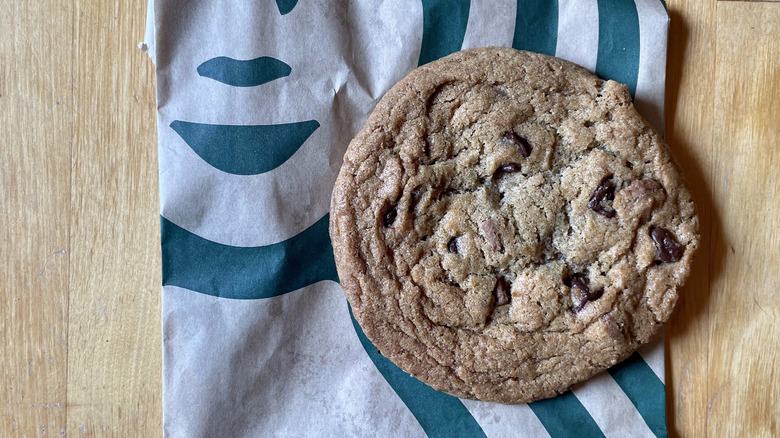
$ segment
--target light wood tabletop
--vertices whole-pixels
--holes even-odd
[[[0,1],[0,241],[0,436],[158,436],[162,434],[159,207],[158,202],[154,66],[138,48],[145,26],[145,1]],[[687,175],[700,210],[702,242],[694,268],[666,330],[668,422],[671,436],[780,437],[780,181],[780,3],[703,0],[667,0],[671,20],[667,92],[666,138]]]

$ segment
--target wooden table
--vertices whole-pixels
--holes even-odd
[[[161,434],[161,362],[160,271],[154,70],[150,59],[136,47],[143,38],[145,13],[143,1],[0,0],[0,333],[0,436],[157,436]],[[669,347],[667,377],[669,425],[673,436],[780,436],[780,208],[780,12],[779,3],[667,0],[671,21],[667,99],[667,140],[684,168],[699,206],[703,243],[677,309],[667,328]]]

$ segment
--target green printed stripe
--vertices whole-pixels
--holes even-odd
[[[363,347],[378,370],[409,409],[418,421],[428,437],[486,437],[485,433],[468,410],[458,398],[435,390],[405,372],[379,353],[376,348],[366,336],[352,315],[351,307],[350,312],[353,325]]]
[[[609,369],[608,372],[629,398],[651,430],[658,437],[666,437],[667,433],[665,413],[665,386],[639,354],[635,352],[628,359]]]
[[[514,35],[512,47],[516,49],[536,52],[554,56],[557,43],[558,17],[558,0],[518,0],[517,5]]]
[[[528,403],[530,407],[543,425],[552,438],[582,437],[580,438],[604,437],[603,433],[585,408],[571,391],[567,392],[554,398]]]
[[[296,5],[299,0],[276,0],[277,6],[281,15],[284,15],[292,11]]]
[[[223,56],[210,59],[198,66],[197,71],[200,76],[209,78],[228,85],[239,87],[250,87],[260,85],[290,75],[291,67],[280,60],[270,57],[261,57],[250,60],[238,60]]]
[[[328,230],[328,216],[327,214],[312,226],[287,240],[272,245],[257,247],[237,247],[216,243],[198,236],[161,217],[162,265],[163,285],[172,285],[209,295],[235,299],[258,299],[278,296],[323,280],[338,281]]]
[[[239,175],[255,175],[271,171],[281,165],[291,157],[320,126],[316,120],[274,125],[219,125],[188,122],[177,120],[169,125],[202,159],[212,166],[224,172]]]
[[[635,93],[639,68],[640,43],[639,22],[638,14],[634,0],[598,0],[599,28],[599,37],[596,74],[606,79],[611,79],[627,85],[633,97]]]
[[[463,42],[468,20],[470,5],[470,0],[422,0],[423,16],[423,34],[418,65],[422,65],[460,50]]]

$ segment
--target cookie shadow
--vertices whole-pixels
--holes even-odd
[[[691,389],[682,387],[683,382],[690,380],[691,358],[686,365],[680,362],[681,357],[676,357],[677,363],[670,363],[670,345],[691,336],[691,332],[701,325],[700,318],[705,317],[710,293],[710,285],[720,274],[727,249],[721,224],[713,202],[712,189],[709,185],[710,178],[705,176],[709,169],[705,169],[701,160],[697,158],[708,152],[686,142],[683,127],[675,126],[683,71],[683,63],[686,58],[686,47],[689,37],[689,25],[678,11],[668,10],[670,21],[667,66],[666,107],[666,140],[685,175],[697,206],[701,243],[693,262],[690,276],[679,292],[679,299],[675,310],[667,324],[666,333],[666,387],[668,432],[670,437],[678,437],[682,433],[674,426],[696,419],[682,417],[684,400],[682,392]],[[683,376],[676,398],[674,389],[678,383],[673,380],[672,367],[681,367]]]

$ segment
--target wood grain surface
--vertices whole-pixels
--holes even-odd
[[[145,2],[57,0],[0,1],[0,217],[0,436],[157,436],[162,435],[159,225],[153,64],[136,46],[144,38]],[[712,0],[666,0],[671,18],[667,97],[667,139],[687,175],[699,207],[703,243],[675,314],[668,325],[667,386],[670,436],[703,437],[780,437],[780,244],[780,4],[773,2],[728,2]]]
[[[145,2],[35,0],[31,1],[0,1],[0,135],[0,298],[0,405],[0,436],[161,436],[161,348],[159,226],[156,148],[154,69],[150,59],[136,47],[144,36]]]

